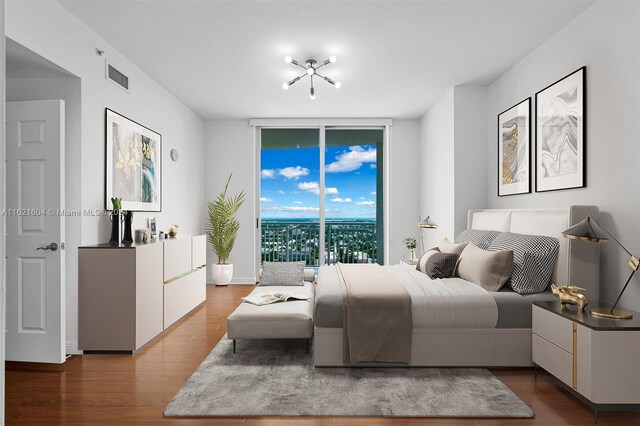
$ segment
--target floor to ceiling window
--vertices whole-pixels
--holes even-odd
[[[382,145],[384,133],[382,129],[336,128],[315,128],[275,129],[261,128],[260,173],[260,261],[305,261],[307,266],[315,267],[338,262],[351,263],[383,263],[382,169]]]

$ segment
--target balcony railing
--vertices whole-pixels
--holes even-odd
[[[320,224],[316,222],[305,222],[261,221],[261,255],[262,261],[305,261],[308,267],[319,267],[320,248]],[[337,262],[348,263],[375,263],[377,259],[377,231],[375,222],[356,222],[326,221],[325,226],[325,264],[333,264]]]

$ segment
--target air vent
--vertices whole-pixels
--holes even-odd
[[[107,63],[107,73],[106,78],[119,86],[128,92],[129,90],[129,78],[124,74],[111,65]]]

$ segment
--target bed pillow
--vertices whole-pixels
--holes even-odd
[[[458,258],[458,254],[452,253],[442,253],[438,252],[429,257],[426,262],[425,271],[428,276],[432,279],[444,278],[448,278],[452,276],[454,272]]]
[[[500,235],[493,241],[488,249],[489,251],[506,250],[512,250],[514,254],[513,269],[508,285],[517,293],[526,294],[543,292],[548,286],[556,264],[559,252],[559,240],[552,237],[511,233],[505,232]]]
[[[305,261],[293,262],[269,262],[265,261],[263,264],[263,268],[260,286],[303,286]]]
[[[420,271],[421,272],[426,273],[426,265],[428,260],[431,256],[435,254],[440,253],[440,250],[436,247],[426,251],[425,253],[420,256],[416,265],[416,270]]]
[[[461,232],[455,240],[455,243],[460,244],[458,243],[472,242],[478,247],[485,250],[489,247],[491,243],[501,232],[497,231],[479,230],[472,229],[468,229]]]
[[[512,273],[514,253],[510,250],[492,251],[484,250],[469,242],[460,256],[457,267],[457,275],[461,278],[483,287],[486,291],[497,291],[501,289],[509,279]]]
[[[465,248],[467,243],[456,244],[452,243],[446,238],[439,243],[438,247],[440,252],[445,253],[454,253],[460,255]]]

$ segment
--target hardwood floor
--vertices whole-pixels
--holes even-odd
[[[532,369],[497,369],[492,372],[537,413],[535,419],[518,420],[508,419],[473,419],[321,418],[166,418],[162,416],[163,409],[225,333],[226,319],[239,303],[239,298],[249,293],[254,286],[237,286],[221,287],[207,286],[207,301],[179,323],[148,344],[134,355],[96,355],[72,356],[63,366],[52,366],[40,364],[6,363],[6,421],[7,425],[22,424],[39,424],[114,425],[118,424],[153,425],[229,424],[266,425],[278,424],[299,425],[334,424],[339,425],[400,424],[469,425],[593,425],[592,411],[559,386],[547,373],[540,372],[536,382]],[[640,413],[606,412],[600,414],[599,425],[640,424]]]

